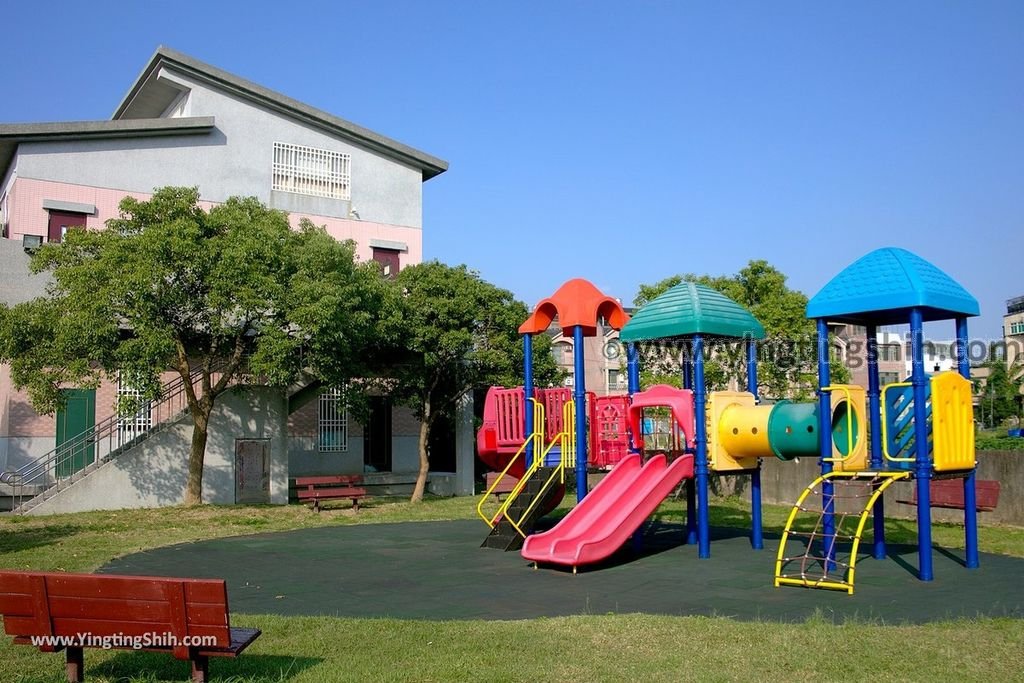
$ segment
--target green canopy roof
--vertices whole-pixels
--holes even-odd
[[[739,338],[749,337],[760,339],[765,337],[765,329],[750,312],[719,292],[707,286],[691,282],[683,282],[665,292],[635,312],[632,318],[622,329],[620,339],[627,342],[700,334],[712,336]]]

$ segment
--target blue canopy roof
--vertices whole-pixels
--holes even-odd
[[[978,301],[947,274],[931,263],[911,252],[900,248],[889,247],[876,250],[864,256],[843,270],[824,286],[808,303],[806,313],[808,318],[823,318],[838,322],[881,324],[908,323],[910,308],[918,307],[923,310],[925,320],[941,320],[964,316],[977,316],[980,311]]]

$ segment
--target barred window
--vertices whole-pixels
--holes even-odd
[[[351,156],[347,154],[304,146],[275,142],[274,147],[272,189],[299,194],[347,200],[350,199],[350,178]]]
[[[139,406],[136,412],[123,415],[118,419],[118,431],[120,442],[125,443],[146,432],[152,427],[152,419],[149,402],[141,403],[142,392],[130,378],[119,372],[117,389],[118,407],[119,412],[122,398],[133,399],[133,403]]]
[[[348,451],[347,408],[343,391],[339,388],[330,388],[322,391],[319,398],[318,431],[318,451],[323,452],[344,452]]]

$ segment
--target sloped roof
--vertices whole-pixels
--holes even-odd
[[[684,282],[673,287],[639,309],[621,331],[620,338],[624,341],[649,340],[697,334],[722,337],[740,338],[749,337],[759,339],[765,336],[765,329],[750,312],[719,292],[707,286],[691,282]]]
[[[425,181],[448,170],[447,162],[348,121],[313,107],[164,46],[160,45],[113,114],[112,119],[151,118],[159,116],[177,95],[178,91],[160,84],[155,77],[163,66],[168,66],[202,82],[211,84],[219,89],[289,116],[419,169]]]
[[[893,324],[909,322],[909,309],[916,307],[923,309],[925,320],[940,320],[963,316],[977,316],[980,311],[978,301],[947,274],[930,262],[903,248],[887,247],[873,251],[854,262],[829,281],[808,303],[806,313],[809,318],[823,318],[839,322]]]
[[[593,284],[583,278],[576,278],[566,282],[550,297],[539,302],[530,316],[519,328],[521,334],[536,334],[546,331],[555,318],[565,334],[571,334],[572,328],[579,326],[583,328],[584,336],[595,336],[599,320],[603,318],[612,329],[621,330],[629,319],[621,304],[617,300],[605,295]]]
[[[19,144],[29,142],[154,137],[184,135],[207,135],[214,129],[214,116],[166,119],[155,118],[124,120],[39,123],[0,124],[0,177],[5,175]]]

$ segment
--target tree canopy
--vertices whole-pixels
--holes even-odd
[[[527,307],[508,291],[489,283],[464,265],[454,267],[432,261],[404,268],[394,280],[401,295],[401,305],[396,311],[401,321],[393,327],[402,330],[394,341],[410,354],[407,361],[397,366],[392,391],[395,400],[412,407],[421,424],[419,444],[419,473],[413,495],[414,502],[422,498],[429,469],[429,443],[431,431],[438,416],[452,413],[462,398],[475,388],[491,385],[514,386],[522,382],[523,350],[517,328],[528,315]],[[550,337],[537,334],[533,348],[533,359],[536,381],[540,386],[557,380],[559,373],[552,356]]]
[[[758,381],[767,395],[775,397],[802,397],[813,386],[816,368],[815,324],[804,316],[808,298],[801,292],[788,288],[786,275],[764,260],[752,260],[736,274],[716,276],[689,273],[671,276],[655,283],[640,285],[634,304],[639,307],[684,281],[700,283],[715,289],[750,311],[765,327],[767,338],[759,343]],[[745,356],[740,341],[716,342],[715,349],[707,358],[705,373],[708,386],[722,390],[732,378],[745,387]],[[678,359],[657,355],[643,359],[643,384],[660,383],[680,384]],[[849,371],[840,363],[834,360],[831,364],[833,382],[849,381]]]
[[[47,296],[2,311],[0,318],[0,359],[10,364],[13,385],[26,389],[34,408],[51,414],[62,402],[62,386],[94,387],[103,379],[127,375],[144,400],[160,397],[160,373],[170,367],[182,377],[194,425],[185,502],[201,503],[203,466],[209,417],[216,399],[245,372],[282,387],[306,367],[332,383],[359,373],[366,360],[369,343],[376,333],[384,286],[372,265],[356,263],[353,244],[338,242],[306,220],[294,231],[285,213],[267,208],[254,198],[232,198],[208,210],[201,207],[197,188],[165,187],[144,202],[127,196],[120,204],[120,214],[101,231],[71,230],[62,243],[46,244],[32,258],[33,271],[50,271],[53,280]]]

